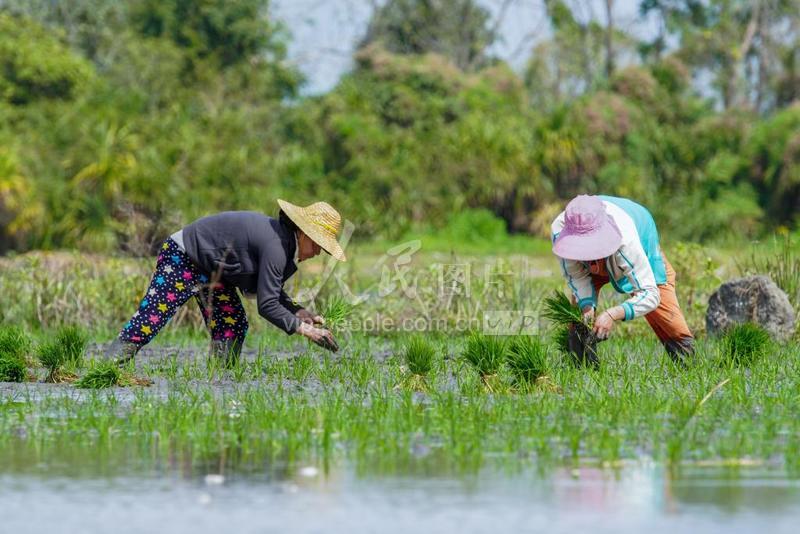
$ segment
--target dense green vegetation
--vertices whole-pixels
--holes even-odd
[[[664,21],[662,35],[642,43],[613,26],[579,20],[564,1],[546,1],[551,34],[537,45],[525,72],[517,74],[487,51],[499,36],[487,12],[469,0],[393,0],[376,12],[350,71],[329,94],[301,97],[302,77],[286,61],[287,32],[270,17],[268,0],[139,1],[79,0],[63,10],[58,3],[8,0],[0,4],[0,249],[79,247],[83,250],[146,253],[172,229],[202,214],[229,208],[274,211],[273,200],[280,195],[302,202],[325,197],[356,223],[358,237],[394,238],[430,228],[443,228],[467,208],[485,208],[502,220],[508,230],[546,236],[549,220],[570,196],[583,191],[627,195],[649,206],[669,237],[694,240],[752,236],[778,225],[793,226],[800,192],[798,78],[796,2],[641,2],[641,9]],[[701,72],[712,81],[702,88],[692,82]]]

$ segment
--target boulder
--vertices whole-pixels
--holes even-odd
[[[795,332],[795,313],[787,296],[768,276],[756,275],[737,279],[724,283],[711,295],[706,316],[706,331],[711,335],[719,334],[734,324],[750,322],[761,325],[777,340],[788,340]]]

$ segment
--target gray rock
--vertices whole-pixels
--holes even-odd
[[[763,326],[775,339],[786,340],[795,333],[795,313],[787,296],[768,276],[757,275],[733,280],[721,285],[710,297],[706,318],[706,327],[709,334],[716,335],[735,324],[751,322]]]

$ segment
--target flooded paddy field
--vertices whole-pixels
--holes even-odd
[[[547,352],[547,383],[520,387],[508,368],[501,368],[491,388],[463,357],[464,339],[436,337],[432,365],[424,380],[410,380],[405,337],[350,336],[337,356],[289,338],[273,338],[245,351],[240,364],[228,369],[207,358],[205,346],[195,342],[146,348],[128,372],[151,380],[153,385],[87,390],[65,383],[0,383],[0,507],[11,532],[42,531],[61,526],[72,532],[104,532],[109,523],[123,533],[155,528],[168,532],[212,532],[226,527],[242,532],[399,532],[413,529],[431,532],[539,531],[693,530],[747,532],[768,527],[777,532],[790,531],[800,512],[800,423],[796,417],[800,380],[793,348],[781,345],[749,368],[727,364],[714,341],[701,340],[697,358],[686,367],[671,363],[655,340],[612,340],[600,346],[600,369],[578,368],[557,352]],[[86,353],[90,360],[103,346],[93,344]]]

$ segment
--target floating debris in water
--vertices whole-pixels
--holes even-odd
[[[312,466],[307,466],[299,469],[298,474],[302,477],[309,478],[313,478],[319,475],[319,471],[316,467]]]
[[[222,485],[225,481],[225,477],[220,474],[208,474],[204,476],[204,481],[207,486],[217,486]]]

